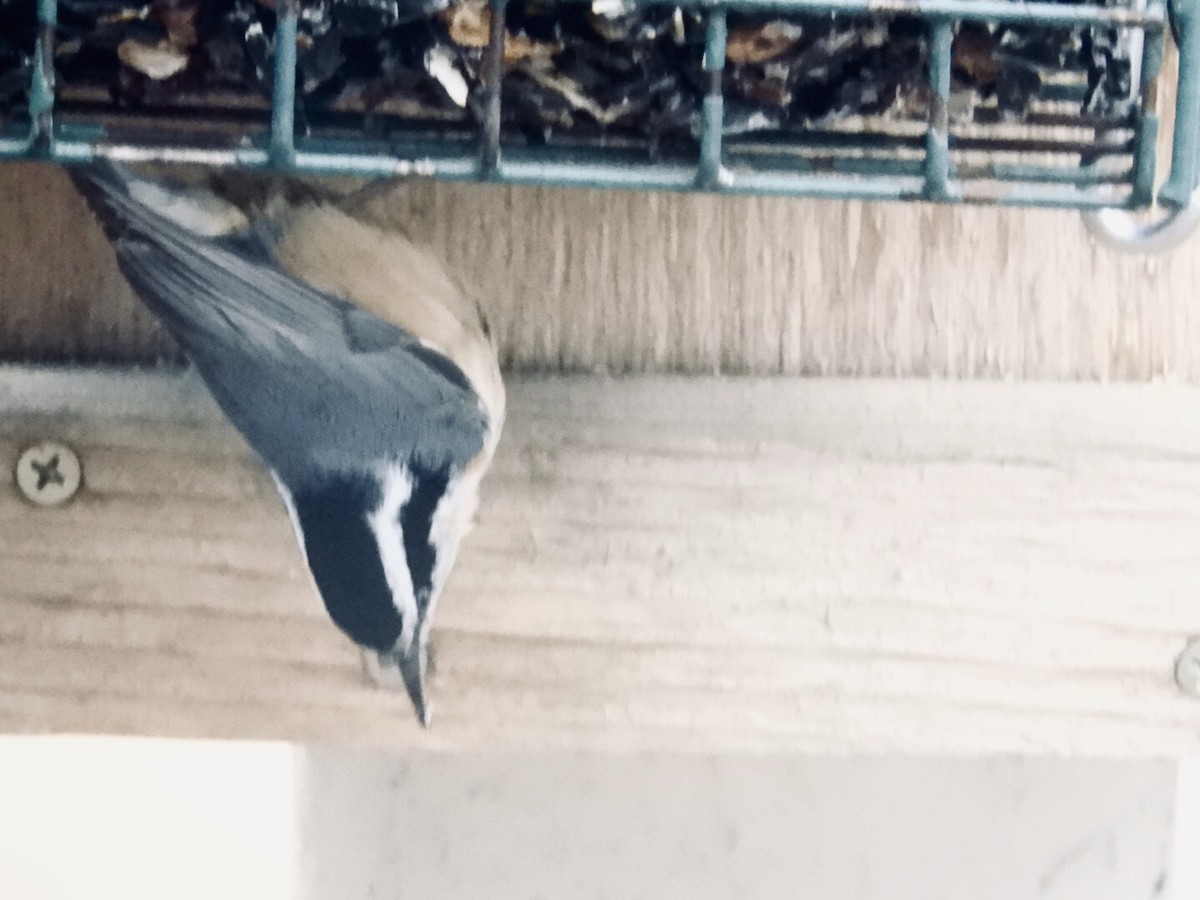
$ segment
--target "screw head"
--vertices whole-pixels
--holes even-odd
[[[1183,691],[1193,697],[1200,699],[1200,639],[1193,639],[1187,645],[1178,658],[1175,671],[1176,682]]]
[[[53,506],[65,503],[76,494],[82,482],[82,468],[77,454],[69,447],[58,442],[46,441],[30,447],[21,454],[16,464],[15,477],[18,488],[27,500],[39,506]]]

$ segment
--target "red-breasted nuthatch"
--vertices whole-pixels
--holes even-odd
[[[282,193],[251,214],[208,187],[176,185],[135,175],[106,162],[70,170],[112,242],[125,278],[183,348],[221,408],[270,470],[287,507],[295,533],[325,607],[336,625],[363,649],[366,667],[379,681],[397,673],[424,724],[431,713],[425,690],[429,631],[440,593],[475,512],[480,481],[491,460],[505,416],[505,394],[492,341],[481,311],[432,253],[328,200],[282,201]]]

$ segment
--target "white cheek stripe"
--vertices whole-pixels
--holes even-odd
[[[460,542],[469,529],[478,504],[478,488],[479,478],[472,473],[467,475],[459,474],[451,478],[446,490],[436,508],[430,524],[429,541],[435,550],[435,559],[428,608],[421,628],[420,641],[426,641],[434,618],[435,609],[445,583],[455,561]]]
[[[378,508],[367,516],[367,522],[375,537],[379,554],[394,604],[401,617],[402,632],[395,648],[404,653],[411,647],[418,615],[417,606],[404,548],[404,537],[400,522],[400,511],[411,495],[413,483],[408,471],[401,465],[391,464],[381,473],[382,499]]]

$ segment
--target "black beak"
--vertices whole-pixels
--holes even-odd
[[[401,675],[407,692],[413,704],[418,718],[424,727],[428,727],[431,720],[431,709],[426,699],[425,684],[428,657],[426,643],[418,635],[407,653],[393,655],[392,659]]]
[[[391,690],[398,690],[401,682],[414,707],[417,717],[423,726],[428,727],[431,719],[431,709],[426,697],[425,685],[428,668],[429,648],[425,642],[416,637],[408,653],[392,652],[380,652],[364,648],[360,650],[364,676],[377,686]]]

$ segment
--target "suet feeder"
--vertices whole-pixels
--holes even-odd
[[[161,4],[158,31],[126,39],[108,53],[158,92],[159,101],[105,104],[79,90],[75,58],[88,48],[87,34],[63,31],[65,18],[152,26],[153,9],[122,10],[123,4],[37,1],[36,22],[28,7],[28,53],[10,36],[9,61],[24,59],[28,83],[25,106],[0,134],[0,158],[78,163],[102,156],[127,161],[185,162],[304,173],[382,177],[413,172],[442,179],[544,185],[1073,208],[1090,211],[1092,226],[1122,245],[1151,247],[1190,227],[1200,139],[1200,49],[1195,0],[1070,3],[999,0],[756,0],[536,4],[504,0],[470,3],[305,3]],[[258,101],[215,115],[211,101],[181,88],[199,55],[210,74],[232,53],[237,66],[257,65]],[[1157,194],[1160,73],[1168,31],[1178,40],[1180,64],[1169,175]],[[225,5],[252,46],[205,46],[195,23]],[[444,92],[441,105],[458,116],[393,115],[396,106],[424,91],[413,71]],[[1128,214],[1157,205],[1167,220],[1141,227]],[[600,45],[599,58],[580,60],[579,30],[590,20],[589,47]],[[627,79],[618,103],[602,84]],[[405,22],[429,26],[418,36]],[[372,50],[360,39],[374,29]]]

